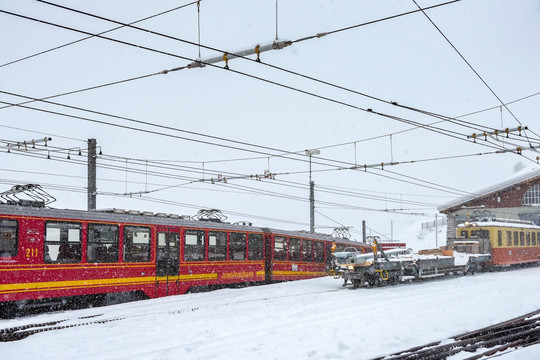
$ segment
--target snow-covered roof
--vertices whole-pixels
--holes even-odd
[[[524,181],[532,179],[540,176],[540,168],[535,168],[518,172],[508,179],[499,183],[492,185],[476,191],[470,194],[453,200],[447,203],[442,205],[437,208],[440,212],[460,205],[466,203],[475,199],[507,188],[520,183]]]

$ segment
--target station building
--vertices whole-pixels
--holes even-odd
[[[465,196],[443,205],[438,208],[439,211],[447,216],[447,240],[455,238],[457,225],[465,222],[486,219],[501,219],[524,220],[533,221],[536,225],[540,225],[540,168],[532,171],[521,172],[517,175],[508,180],[485,188],[475,192],[473,195]]]

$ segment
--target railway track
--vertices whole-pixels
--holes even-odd
[[[525,347],[537,344],[540,344],[540,309],[504,322],[455,336],[446,340],[434,342],[389,355],[375,358],[371,360],[409,360],[418,359],[427,360],[431,359],[435,360],[444,359],[462,352],[476,353],[466,359],[470,360],[486,359],[500,352],[507,351],[513,351],[520,347]]]
[[[136,315],[96,319],[106,314],[101,313],[82,317],[76,317],[69,319],[64,319],[47,322],[37,323],[33,323],[0,329],[0,342],[7,342],[21,340],[35,334],[52,331],[61,330],[65,329],[119,321],[134,318],[149,316],[166,313],[171,315],[202,310],[198,307],[188,308]],[[221,306],[229,306],[235,304],[263,301],[268,301],[282,298],[304,296],[315,294],[339,291],[342,290],[324,290],[305,293],[293,294],[251,299],[228,303],[221,304]],[[95,320],[85,321],[89,319]]]

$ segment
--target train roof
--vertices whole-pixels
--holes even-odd
[[[491,221],[476,221],[468,222],[457,225],[458,228],[481,227],[501,227],[524,228],[537,230],[540,230],[540,226],[535,225],[532,221],[508,220],[504,220],[502,219],[498,220],[496,219]]]
[[[286,236],[315,239],[329,241],[335,241],[357,245],[364,243],[333,237],[327,234],[311,233],[304,231],[294,231],[277,229],[273,229],[243,224],[232,224],[227,222],[223,222],[196,220],[191,219],[189,215],[180,215],[160,213],[145,212],[133,210],[111,209],[91,210],[91,211],[71,209],[58,209],[46,207],[38,207],[24,206],[0,204],[0,215],[40,217],[87,221],[112,222],[120,222],[132,224],[149,225],[175,226],[197,228],[204,228],[220,230],[258,232],[270,232]]]

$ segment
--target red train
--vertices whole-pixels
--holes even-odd
[[[332,242],[338,242],[340,246],[352,246],[363,252],[369,251],[369,245],[318,234],[271,229],[213,221],[194,220],[173,215],[118,211],[86,211],[0,204],[0,308],[3,317],[12,316],[22,308],[89,302],[102,304],[180,294],[193,290],[213,288],[226,285],[306,279],[326,275]]]

